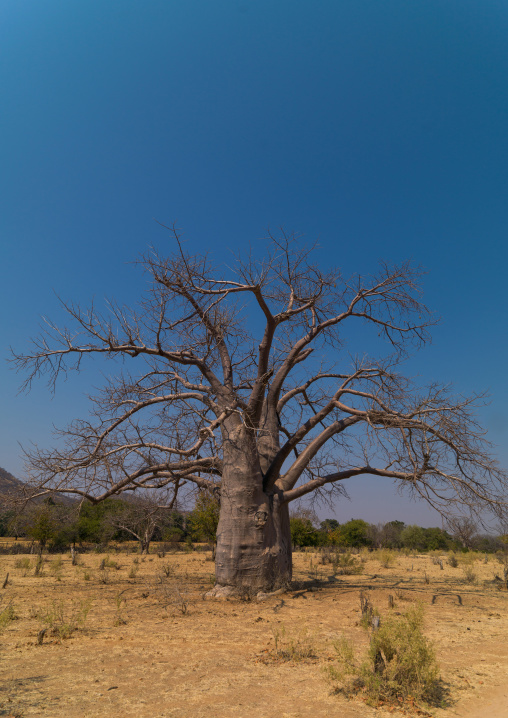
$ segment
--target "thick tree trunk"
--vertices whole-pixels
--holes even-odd
[[[289,583],[292,575],[292,555],[288,505],[281,502],[279,492],[267,494],[262,489],[262,475],[255,446],[241,429],[232,439],[233,433],[229,434],[229,445],[224,455],[228,462],[222,479],[220,517],[217,532],[216,567],[216,581],[215,596],[223,589],[227,591],[268,591]]]
[[[226,492],[222,491],[221,511],[217,537],[216,564],[216,580],[219,587],[227,586],[238,590],[259,591],[272,590],[290,582],[292,574],[292,555],[288,508],[286,504],[281,505],[277,495],[246,496],[241,492]]]

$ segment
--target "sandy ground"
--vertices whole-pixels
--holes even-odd
[[[125,552],[108,556],[119,566],[99,567],[105,555],[83,554],[79,566],[72,566],[70,556],[47,556],[42,576],[34,576],[34,556],[0,556],[0,580],[9,572],[9,584],[2,590],[0,610],[10,605],[17,618],[6,622],[0,633],[0,716],[68,718],[130,717],[151,718],[308,717],[364,718],[393,715],[389,707],[373,708],[358,700],[349,701],[332,693],[324,669],[334,661],[333,642],[342,634],[352,639],[360,653],[368,644],[368,636],[360,625],[360,591],[368,592],[372,603],[384,613],[404,611],[412,602],[421,601],[425,608],[426,635],[434,642],[447,695],[446,706],[430,710],[438,718],[506,718],[508,714],[508,595],[493,578],[503,570],[494,557],[453,568],[444,561],[442,570],[429,556],[397,556],[393,566],[384,569],[375,554],[362,554],[362,574],[333,578],[330,566],[320,564],[317,554],[295,554],[295,576],[308,590],[293,591],[261,602],[254,600],[208,601],[203,598],[213,579],[213,566],[207,553],[149,555],[145,560]],[[314,657],[303,661],[274,661],[274,634],[284,641],[303,636],[313,648]],[[43,628],[78,624],[88,607],[89,613],[68,639],[61,639],[49,628],[39,646],[36,638]],[[468,568],[476,574],[476,583],[466,583],[464,570]],[[395,608],[388,609],[388,595],[394,596]]]

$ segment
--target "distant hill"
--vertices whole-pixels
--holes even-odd
[[[17,494],[21,494],[26,487],[25,483],[15,477],[6,470],[0,467],[0,502],[3,498],[5,500],[12,497]],[[54,500],[66,504],[70,504],[74,503],[73,499],[61,493],[55,492],[53,495]],[[44,496],[34,499],[35,502],[39,502],[44,500]]]
[[[18,492],[22,490],[24,485],[23,482],[16,478],[6,470],[0,467],[0,495],[9,495]]]

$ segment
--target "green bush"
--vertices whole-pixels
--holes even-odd
[[[358,560],[348,552],[342,554],[337,553],[332,560],[334,575],[355,575],[362,572],[362,566]]]
[[[372,546],[372,540],[370,536],[370,525],[362,519],[353,519],[341,525],[339,531],[341,545],[352,547]]]
[[[319,532],[314,527],[310,519],[297,517],[290,518],[291,539],[294,546],[301,547],[311,547],[318,546],[320,542]]]
[[[9,603],[0,613],[0,630],[4,629],[13,621],[18,619],[19,617],[16,612],[12,603]]]
[[[366,658],[360,664],[356,660],[354,648],[351,642],[343,638],[334,644],[338,661],[336,665],[328,669],[329,676],[337,691],[350,695],[360,691],[364,693],[371,704],[376,705],[380,700],[399,703],[414,699],[419,702],[435,704],[440,702],[439,679],[439,671],[432,645],[423,634],[423,606],[413,606],[404,615],[397,617],[381,618],[379,629],[372,634],[370,644]]]
[[[392,565],[396,563],[396,558],[392,551],[388,549],[382,549],[377,552],[376,557],[379,561],[382,567],[387,568],[391,567]]]
[[[220,508],[220,504],[218,498],[210,492],[205,490],[200,490],[196,500],[194,509],[188,517],[188,525],[190,528],[190,536],[188,537],[188,543],[205,541],[214,543],[216,540],[216,534],[219,520]]]

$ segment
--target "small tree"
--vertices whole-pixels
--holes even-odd
[[[365,521],[361,519],[353,519],[340,526],[340,540],[343,545],[353,547],[369,546],[372,544],[371,531],[370,525]]]
[[[325,532],[338,530],[340,525],[339,522],[335,519],[326,519],[320,523],[320,529]]]
[[[400,548],[402,545],[401,534],[405,527],[405,523],[398,520],[392,520],[392,521],[385,523],[380,530],[380,542],[383,547],[390,548]]]
[[[425,547],[425,534],[422,527],[415,525],[409,525],[403,529],[400,535],[401,542],[404,547],[414,550],[423,550]]]
[[[478,523],[468,516],[448,517],[447,522],[448,528],[453,538],[465,549],[469,550],[473,549],[478,537]]]
[[[309,494],[342,495],[342,481],[366,474],[394,481],[444,514],[462,506],[479,513],[485,508],[504,509],[507,478],[489,455],[489,446],[473,416],[477,398],[456,398],[437,384],[421,389],[397,371],[403,358],[427,341],[432,320],[420,299],[419,272],[407,263],[397,267],[382,265],[376,276],[343,277],[337,269],[320,270],[310,259],[311,248],[299,246],[290,236],[270,237],[265,257],[240,256],[232,270],[213,266],[207,257],[184,252],[177,230],[173,229],[176,252],[168,258],[152,252],[140,262],[149,277],[149,290],[137,310],[110,304],[106,314],[64,303],[73,327],[66,329],[47,323],[47,331],[28,352],[14,356],[19,368],[28,372],[25,387],[45,372],[53,389],[59,376],[80,367],[88,356],[122,361],[123,371],[112,377],[94,401],[93,419],[74,421],[55,450],[36,450],[26,453],[34,487],[39,494],[55,489],[87,498],[94,503],[134,489],[170,487],[175,497],[183,485],[220,492],[220,518],[217,533],[216,594],[239,589],[268,589],[291,578],[291,544],[289,512],[290,503]],[[346,353],[344,349],[349,330],[361,322],[375,334],[371,346],[380,356],[367,357],[364,345]]]
[[[206,541],[212,544],[212,550],[213,558],[215,558],[216,549],[217,531],[220,515],[220,503],[217,496],[205,490],[200,490],[197,496],[194,509],[190,515],[188,522],[193,540],[198,541]]]
[[[25,508],[21,515],[25,535],[32,539],[32,541],[37,541],[39,545],[39,552],[41,552],[50,544],[59,543],[58,536],[69,527],[71,520],[69,509],[63,505],[55,502],[52,498],[47,498],[43,502],[36,504],[32,504]]]
[[[38,542],[39,546],[39,551],[42,552],[45,548],[47,543],[55,536],[58,526],[56,518],[45,506],[44,508],[40,509],[31,516],[32,520],[27,527],[27,535],[32,539]]]
[[[77,521],[77,538],[79,542],[86,542],[98,544],[106,544],[115,537],[117,530],[109,519],[109,515],[121,512],[124,505],[124,501],[117,499],[107,499],[102,502],[96,504],[85,500],[81,505]]]
[[[174,501],[168,505],[164,500],[160,503],[150,496],[146,496],[133,498],[128,502],[123,502],[119,510],[108,514],[107,521],[112,528],[125,532],[136,539],[139,543],[141,554],[149,554],[150,544],[157,532],[161,531],[173,506]]]
[[[313,546],[318,546],[320,542],[320,538],[318,532],[309,518],[298,516],[294,516],[290,518],[290,524],[291,538],[293,545],[298,547]]]

